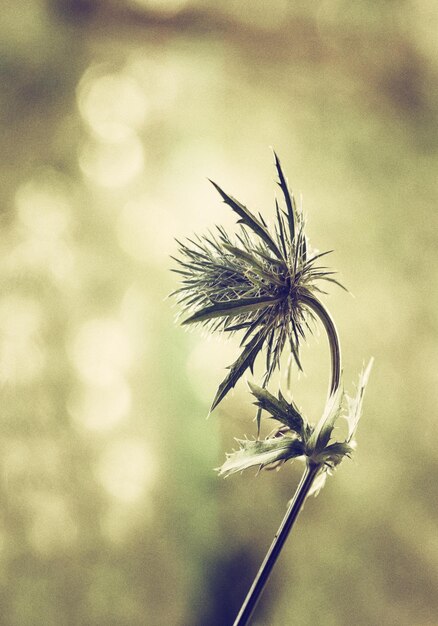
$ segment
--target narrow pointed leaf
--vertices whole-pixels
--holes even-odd
[[[291,338],[290,343],[291,352],[296,363],[300,371],[303,371],[303,369],[299,355],[299,341],[298,341],[296,333],[295,332],[295,337],[296,341],[294,342]]]
[[[210,410],[212,411],[234,386],[248,368],[252,368],[257,355],[261,349],[266,336],[263,331],[256,334],[244,349],[236,361],[230,366],[229,371],[226,377],[220,385],[217,392]]]
[[[248,328],[250,325],[250,323],[248,322],[242,322],[244,323],[228,326],[230,325],[226,325],[223,329],[227,332],[233,332],[244,329]]]
[[[302,224],[297,238],[297,250],[298,254],[296,256],[296,260],[300,260],[303,265],[307,260],[307,246],[306,237],[304,231],[304,224]]]
[[[278,227],[279,231],[278,232],[278,237],[281,243],[281,246],[284,257],[287,258],[288,253],[286,243],[286,239],[284,231],[283,219],[280,210],[277,199],[275,199],[276,211]]]
[[[260,313],[251,320],[251,322],[243,336],[240,343],[240,347],[245,347],[248,341],[250,341],[250,337],[259,330],[263,324],[264,327],[264,321],[268,315],[269,309],[264,307]],[[267,330],[264,330],[264,336],[266,339]]]
[[[308,266],[313,264],[317,259],[332,253],[335,251],[333,250],[328,250],[321,253],[319,253],[310,258],[306,260],[305,266]]]
[[[274,150],[274,155],[275,163],[277,171],[279,178],[279,185],[282,190],[284,196],[287,209],[288,220],[290,236],[291,241],[293,241],[295,236],[295,230],[296,212],[293,198],[290,193],[286,179],[283,173],[281,165],[279,159],[277,155]]]
[[[182,325],[203,322],[217,317],[236,316],[261,309],[275,304],[281,300],[281,298],[275,297],[262,297],[258,298],[244,298],[227,302],[219,302],[204,308],[198,311],[182,322]]]
[[[267,229],[261,221],[255,216],[243,205],[238,201],[224,192],[217,184],[210,180],[213,185],[221,196],[226,204],[228,204],[239,216],[244,224],[253,230],[266,244],[279,259],[282,259],[282,255],[278,247],[273,240]]]

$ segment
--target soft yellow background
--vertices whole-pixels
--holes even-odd
[[[0,624],[7,626],[229,626],[283,515],[301,471],[299,463],[255,476],[254,470],[223,481],[213,473],[239,436],[256,434],[245,383],[206,420],[211,398],[237,352],[237,343],[185,332],[174,323],[175,307],[165,296],[178,285],[168,256],[176,251],[175,239],[206,231],[219,222],[233,229],[234,219],[205,178],[211,177],[247,205],[271,218],[275,188],[271,145],[277,149],[295,194],[303,200],[311,243],[320,250],[335,248],[330,261],[355,297],[334,288],[326,301],[338,324],[343,348],[345,385],[351,393],[364,360],[375,357],[355,459],[344,463],[317,499],[308,500],[252,622],[261,626],[432,626],[438,623],[437,443],[437,327],[438,11],[436,1],[327,1],[56,0],[5,0],[1,7],[0,70],[1,196],[0,333]],[[293,393],[311,419],[318,419],[328,382],[328,352],[323,334],[303,350],[307,376],[293,379]]]

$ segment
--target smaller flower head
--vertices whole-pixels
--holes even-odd
[[[262,408],[268,413],[269,417],[282,425],[275,435],[262,440],[238,440],[239,449],[227,455],[226,461],[217,471],[225,477],[251,467],[271,468],[298,457],[304,459],[309,463],[320,467],[319,474],[312,493],[317,492],[323,486],[327,474],[333,471],[345,457],[351,457],[355,447],[355,434],[362,411],[363,398],[373,362],[372,358],[360,376],[356,395],[353,399],[344,395],[341,386],[329,397],[323,415],[315,426],[311,425],[292,402],[288,403],[280,393],[277,399],[265,389],[250,384],[251,392],[256,400],[256,405]],[[337,421],[343,417],[347,422],[347,436],[343,439],[336,438],[334,434]]]
[[[278,157],[275,154],[275,163],[285,204],[283,210],[276,201],[276,221],[272,232],[260,214],[256,216],[217,185],[212,183],[228,206],[238,215],[240,227],[234,238],[230,237],[222,227],[217,227],[216,233],[190,239],[185,243],[178,242],[180,255],[176,260],[179,266],[176,270],[182,277],[182,285],[174,294],[182,308],[188,315],[183,324],[202,324],[213,331],[242,332],[241,352],[237,360],[232,364],[213,401],[212,409],[220,402],[248,368],[252,370],[255,360],[264,347],[266,351],[264,385],[268,382],[273,372],[279,366],[284,347],[288,346],[299,368],[301,368],[299,356],[300,344],[315,317],[319,317],[328,333],[332,355],[332,393],[339,385],[340,357],[336,332],[330,317],[317,297],[322,291],[321,280],[339,284],[327,268],[319,265],[321,257],[328,253],[310,255],[304,229],[304,220],[287,185]]]

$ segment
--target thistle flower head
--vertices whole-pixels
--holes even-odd
[[[226,204],[238,215],[240,227],[232,239],[222,227],[217,227],[216,232],[193,238],[179,244],[178,268],[174,270],[182,276],[182,286],[173,293],[187,316],[183,324],[201,324],[213,331],[242,332],[241,352],[238,358],[229,368],[228,374],[219,387],[211,409],[220,402],[248,368],[252,370],[255,360],[264,347],[266,351],[264,385],[268,382],[275,368],[279,366],[284,347],[288,346],[299,368],[301,368],[299,355],[300,345],[314,318],[319,316],[328,333],[332,354],[332,371],[336,370],[332,377],[332,393],[339,385],[340,357],[336,332],[330,317],[318,298],[320,293],[325,293],[321,287],[321,280],[339,284],[333,276],[334,272],[319,264],[322,257],[329,252],[310,255],[304,229],[304,220],[289,189],[279,161],[275,154],[275,163],[285,205],[282,209],[276,201],[275,227],[271,230],[261,215],[256,216],[238,201],[224,192],[217,184],[213,184]]]

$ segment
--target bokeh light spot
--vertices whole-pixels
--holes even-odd
[[[63,240],[57,241],[47,242],[43,245],[36,238],[30,238],[15,247],[8,259],[8,267],[11,272],[20,272],[27,271],[33,273],[42,273],[50,275],[65,288],[67,280],[71,279],[75,268],[75,257],[70,247]]]
[[[68,403],[68,409],[78,426],[94,431],[107,431],[118,425],[126,416],[130,410],[131,402],[131,393],[129,387],[122,377],[112,381],[111,385],[99,386],[87,386],[80,391],[73,394]]]
[[[184,82],[185,78],[180,66],[171,61],[165,57],[158,57],[150,55],[145,55],[134,49],[127,59],[126,64],[126,72],[134,78],[148,96],[148,122],[167,119],[169,115],[175,112],[175,106],[178,95],[181,91],[181,86]]]
[[[17,384],[30,382],[36,378],[43,368],[45,360],[39,341],[39,333],[42,317],[41,307],[35,300],[18,295],[11,295],[0,299],[0,382]]]
[[[127,184],[142,171],[144,164],[144,152],[142,143],[137,135],[133,134],[119,141],[104,141],[90,140],[86,142],[79,156],[79,164],[84,174],[98,185],[108,188],[116,188]]]
[[[40,240],[55,240],[66,232],[71,222],[71,205],[69,197],[71,191],[62,175],[51,169],[46,169],[19,187],[15,195],[15,202],[21,222]]]
[[[55,281],[64,283],[71,277],[74,267],[74,256],[68,240],[72,221],[72,204],[74,196],[74,191],[71,181],[61,173],[51,168],[44,168],[36,172],[32,178],[20,186],[15,195],[15,203],[20,226],[21,241],[18,241],[11,251],[7,259],[7,266],[10,272],[27,272],[49,274]]]
[[[155,459],[143,443],[136,440],[117,441],[109,445],[102,454],[97,467],[97,476],[102,485],[109,494],[118,500],[125,502],[133,502],[142,496],[147,488],[151,487],[155,481],[157,472]]]
[[[148,107],[144,92],[135,80],[127,74],[120,73],[106,74],[99,76],[94,76],[96,69],[92,67],[85,74],[80,83],[78,94],[78,100],[79,108],[83,118],[87,122],[94,133],[104,140],[109,141],[121,141],[131,134],[134,129],[139,129],[144,123]]]
[[[84,323],[77,333],[69,347],[70,356],[81,378],[86,382],[97,385],[109,385],[119,380],[120,373],[125,371],[130,365],[132,360],[132,350],[129,338],[122,324],[115,319],[93,319]]]

